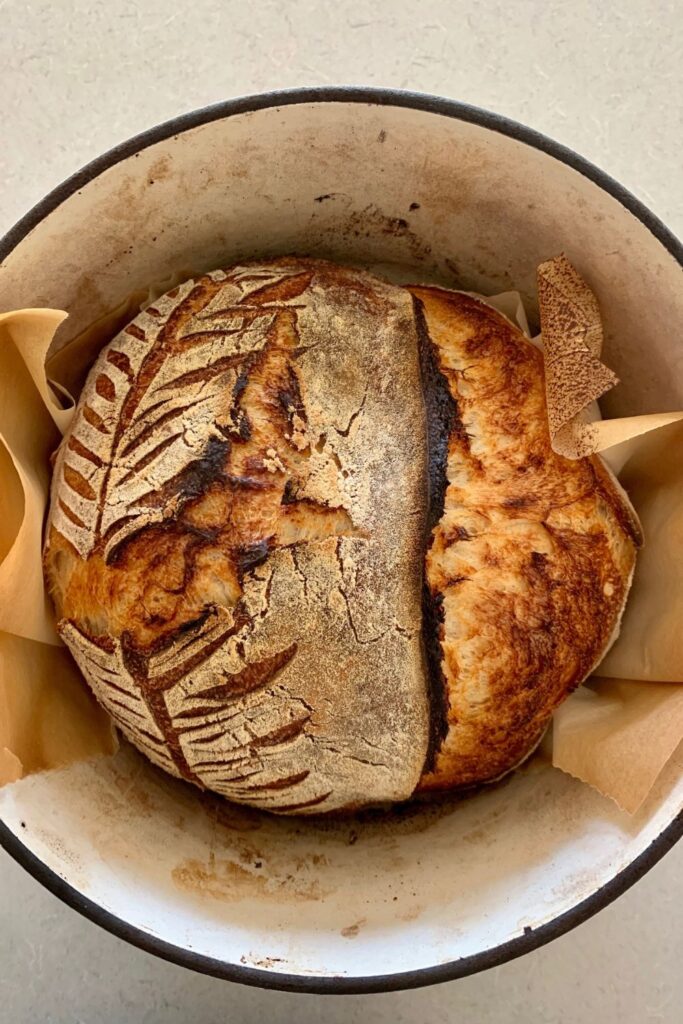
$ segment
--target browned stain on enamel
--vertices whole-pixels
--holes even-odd
[[[361,919],[352,924],[341,929],[340,934],[345,938],[352,939],[357,937],[361,929],[367,922],[367,918],[361,918]]]
[[[298,873],[281,873],[271,874],[253,866],[247,867],[240,862],[211,854],[207,860],[191,858],[184,859],[172,872],[172,879],[177,887],[191,894],[224,902],[238,901],[243,899],[265,897],[280,903],[319,901],[329,894],[316,877],[301,878]]]

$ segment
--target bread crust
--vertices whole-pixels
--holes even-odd
[[[588,675],[613,636],[625,601],[640,533],[634,512],[598,458],[569,461],[553,453],[549,442],[541,354],[505,317],[469,295],[432,288],[402,288],[330,263],[294,257],[238,266],[188,281],[150,305],[104,349],[90,374],[55,464],[45,555],[46,576],[58,611],[60,632],[96,695],[128,738],[163,769],[226,797],[279,813],[315,813],[402,801],[413,795],[489,781],[516,766],[536,743],[556,705]]]
[[[428,344],[449,391],[447,463],[441,513],[431,535],[425,563],[426,599],[439,630],[438,682],[445,714],[438,751],[420,783],[420,791],[455,788],[493,780],[517,765],[533,749],[558,704],[589,675],[615,635],[630,583],[641,531],[634,511],[598,456],[573,461],[553,453],[548,434],[542,353],[502,315],[475,297],[434,288],[412,288],[423,330],[422,344]]]
[[[424,427],[410,295],[365,274],[319,261],[287,259],[217,271],[171,292],[141,314],[104,349],[86,384],[71,429],[56,460],[45,567],[60,617],[60,632],[96,694],[129,738],[165,769],[228,797],[281,813],[324,811],[406,799],[418,784],[429,730],[420,634],[420,567],[423,547]]]

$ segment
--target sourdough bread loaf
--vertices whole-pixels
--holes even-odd
[[[323,261],[289,258],[213,272],[176,288],[147,308],[107,346],[92,369],[55,464],[44,564],[63,638],[97,697],[133,743],[165,770],[231,799],[281,813],[315,813],[406,800],[417,790],[445,789],[491,780],[516,765],[536,743],[556,705],[591,671],[616,631],[633,568],[639,528],[627,500],[596,458],[571,462],[552,453],[548,437],[541,354],[505,318],[468,295],[431,288],[404,288]]]

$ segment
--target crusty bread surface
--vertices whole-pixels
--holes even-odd
[[[588,675],[608,645],[623,609],[639,540],[637,518],[597,457],[572,462],[552,453],[548,433],[541,354],[510,322],[477,298],[443,289],[393,286],[362,271],[295,257],[229,268],[187,282],[151,304],[103,350],[89,377],[55,464],[45,555],[46,574],[58,615],[60,632],[91,687],[127,737],[163,769],[226,797],[279,813],[316,813],[406,800],[413,794],[487,782],[515,766],[534,746],[558,703]]]
[[[498,312],[472,296],[430,288],[413,288],[422,339],[447,388],[450,404],[446,417],[448,437],[438,521],[431,535],[425,563],[426,598],[440,642],[432,666],[442,693],[441,745],[419,784],[422,790],[452,788],[494,779],[519,763],[538,741],[556,707],[591,672],[610,643],[626,599],[641,531],[634,512],[598,457],[569,460],[552,452],[547,424],[542,353]]]
[[[171,292],[148,308],[103,351],[90,376],[56,464],[46,563],[63,637],[97,695],[130,739],[163,768],[233,799],[280,812],[319,811],[406,799],[418,784],[427,745],[428,709],[423,680],[420,622],[424,490],[423,411],[410,296],[365,274],[324,263],[287,259],[215,272]]]

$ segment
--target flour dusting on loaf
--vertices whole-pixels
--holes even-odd
[[[45,555],[46,574],[58,613],[60,632],[100,702],[134,744],[165,770],[229,798],[280,813],[316,813],[405,800],[414,793],[486,782],[515,766],[533,747],[557,704],[587,676],[612,639],[625,603],[639,537],[636,516],[598,458],[570,461],[554,454],[549,441],[541,354],[505,318],[468,295],[431,288],[405,288],[323,261],[292,257],[220,270],[187,282],[152,303],[103,350],[89,377],[55,464]]]
[[[423,411],[410,296],[365,274],[323,263],[289,259],[212,273],[159,299],[113,340],[94,366],[56,463],[46,562],[64,639],[98,697],[134,743],[165,769],[231,798],[281,812],[315,811],[406,799],[419,781],[427,744],[428,710],[423,681],[420,614],[424,471]]]

